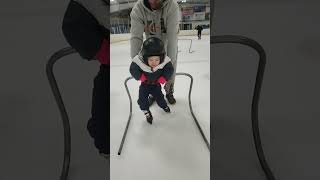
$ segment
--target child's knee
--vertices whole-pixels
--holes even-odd
[[[139,106],[141,110],[148,110],[149,108],[148,99],[146,98],[139,98],[138,101],[137,100]]]

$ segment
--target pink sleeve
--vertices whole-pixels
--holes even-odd
[[[143,82],[147,80],[147,79],[143,73],[142,74],[140,78],[141,82]]]
[[[101,64],[110,64],[110,45],[108,40],[104,39],[102,43],[100,48],[95,57],[96,57]]]
[[[158,79],[158,82],[161,84],[165,84],[166,83],[166,79],[162,76]]]

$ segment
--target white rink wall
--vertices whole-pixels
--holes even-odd
[[[111,34],[110,39],[111,39],[111,43],[121,42],[122,41],[126,41],[130,39],[130,33],[125,33],[127,34]],[[197,30],[180,30],[179,35],[180,36],[196,36],[197,34]],[[202,32],[203,35],[209,35],[210,33],[210,29],[204,29]]]

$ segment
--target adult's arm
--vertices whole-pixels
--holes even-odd
[[[131,35],[130,40],[130,52],[131,58],[134,58],[138,54],[141,49],[142,43],[143,43],[143,39],[144,25],[141,12],[137,5],[135,5],[130,14],[131,22],[131,26],[130,31]]]

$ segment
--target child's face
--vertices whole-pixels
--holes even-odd
[[[149,57],[148,58],[148,65],[153,68],[159,65],[160,61],[160,56],[151,56]]]

